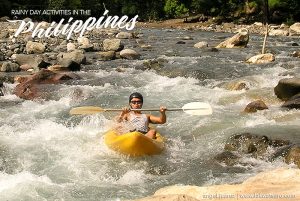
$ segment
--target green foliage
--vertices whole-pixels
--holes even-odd
[[[269,6],[271,9],[273,8],[280,3],[280,0],[268,0]]]
[[[3,16],[5,15],[9,15],[9,13],[11,9],[12,4],[11,3],[9,0],[3,0],[2,4],[1,2],[0,10],[0,14],[1,12]],[[0,16],[1,18],[1,14]]]
[[[65,0],[50,0],[48,4],[48,9],[55,9],[59,10],[59,9],[63,8],[64,4],[65,4]]]
[[[167,16],[172,17],[178,17],[183,15],[187,13],[188,11],[188,10],[183,3],[181,3],[177,0],[166,0],[165,7],[164,5],[164,10],[167,15]]]
[[[137,6],[132,4],[128,4],[130,5],[124,5],[121,10],[122,14],[131,15],[135,15],[137,12]]]
[[[254,1],[250,1],[252,2],[248,2],[250,3],[248,4],[250,8],[254,8],[258,7],[258,3]]]
[[[244,19],[259,20],[263,19],[264,8],[266,2],[268,2],[271,22],[286,22],[290,23],[300,20],[300,0],[154,0],[156,1],[150,0],[13,0],[0,0],[1,4],[0,11],[0,16],[10,15],[10,10],[15,9],[78,9],[91,10],[92,17],[101,17],[105,9],[109,9],[109,15],[127,15],[130,17],[137,15],[139,16],[139,21],[164,19],[180,17],[188,13],[191,15],[205,14],[203,15],[218,17],[227,21],[238,21],[242,16]],[[46,18],[48,16],[29,16],[37,19]],[[85,18],[82,16],[76,16],[79,17]]]
[[[65,8],[66,7],[70,9],[80,9],[81,7],[81,0],[66,0],[65,4]]]
[[[300,1],[298,0],[269,0],[269,5],[271,12],[272,13],[276,13],[279,18],[280,16],[281,20],[286,22],[291,23],[295,21],[300,20]]]

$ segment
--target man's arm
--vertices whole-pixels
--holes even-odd
[[[149,116],[150,122],[151,123],[158,124],[162,124],[166,123],[167,118],[165,113],[166,109],[166,108],[161,106],[160,109],[160,116],[158,117],[151,115]]]

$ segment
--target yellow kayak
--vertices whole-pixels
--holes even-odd
[[[115,130],[111,130],[106,133],[104,137],[105,141],[105,144],[111,149],[120,153],[127,155],[134,156],[155,155],[160,153],[163,151],[164,147],[163,137],[159,134],[157,132],[157,139],[151,139],[143,134],[139,132],[136,131],[123,134],[118,134]]]

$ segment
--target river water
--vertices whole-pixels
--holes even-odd
[[[0,97],[0,200],[67,200],[114,200],[139,198],[151,195],[160,188],[171,185],[194,185],[203,186],[239,183],[259,172],[280,167],[295,167],[278,160],[271,162],[244,156],[243,162],[231,167],[214,162],[213,157],[222,152],[226,139],[236,133],[249,132],[270,137],[290,140],[295,143],[300,143],[299,132],[300,114],[298,110],[287,110],[280,108],[281,103],[275,96],[273,90],[280,79],[289,77],[299,72],[300,60],[289,55],[300,48],[292,43],[300,43],[299,37],[268,37],[267,50],[275,54],[277,60],[271,64],[253,65],[244,63],[245,59],[260,53],[263,36],[251,35],[248,47],[243,49],[222,49],[218,52],[193,48],[194,43],[206,40],[211,48],[233,34],[194,31],[147,29],[140,29],[141,38],[153,48],[141,50],[137,45],[134,39],[124,40],[126,47],[133,48],[142,54],[142,59],[133,61],[119,60],[100,62],[86,66],[79,73],[84,79],[63,84],[52,96],[51,100],[30,101],[22,100],[11,93],[15,85],[6,83],[5,96]],[[181,107],[187,103],[197,101],[210,103],[213,108],[213,114],[208,116],[193,116],[180,112],[167,112],[168,119],[166,124],[156,127],[167,139],[165,152],[158,156],[131,158],[116,153],[108,149],[103,142],[103,135],[113,124],[112,119],[117,113],[103,113],[87,116],[70,116],[68,113],[71,108],[84,105],[93,105],[105,108],[120,108],[127,105],[128,95],[136,90],[144,95],[144,108],[164,106],[171,107]],[[262,98],[270,109],[252,114],[240,113],[248,103]],[[243,79],[248,84],[249,90],[233,91],[222,88],[222,83]],[[150,59],[162,60],[160,70],[145,70],[145,62]],[[183,40],[187,35],[193,40]],[[186,44],[175,44],[179,41],[184,41]]]

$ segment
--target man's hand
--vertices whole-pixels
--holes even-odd
[[[167,109],[165,106],[160,106],[160,113],[163,113],[164,114]]]

